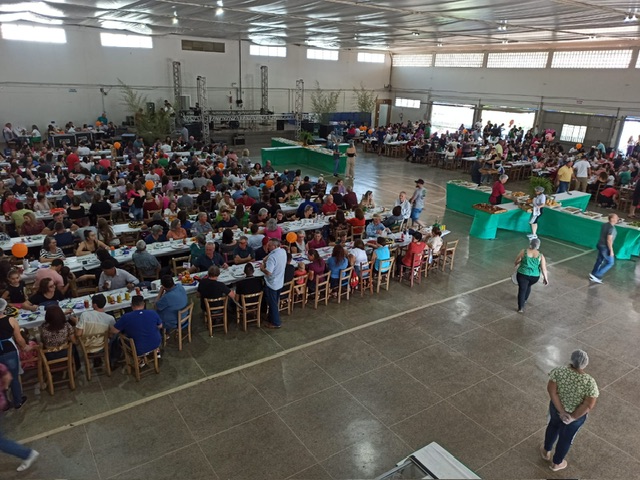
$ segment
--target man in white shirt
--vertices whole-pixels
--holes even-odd
[[[97,294],[92,297],[92,306],[93,310],[87,310],[81,314],[75,327],[77,337],[83,336],[88,337],[94,335],[102,334],[110,330],[108,329],[115,324],[115,317],[104,312],[104,308],[106,304],[106,297],[102,294]],[[89,353],[95,353],[101,351],[105,344],[97,338],[92,338],[84,341],[84,345]]]
[[[268,255],[264,260],[260,268],[264,274],[265,286],[264,293],[269,309],[269,322],[265,322],[266,328],[277,329],[281,327],[281,321],[279,311],[279,304],[280,292],[284,285],[284,276],[287,263],[287,253],[281,246],[280,240],[272,239],[267,244]]]
[[[573,166],[577,182],[577,186],[578,190],[582,192],[586,192],[589,177],[591,176],[591,166],[589,162],[582,156]]]
[[[411,207],[411,203],[408,201],[406,192],[402,190],[399,194],[398,198],[395,202],[395,206],[401,206],[401,211],[402,217],[406,220],[410,219]]]

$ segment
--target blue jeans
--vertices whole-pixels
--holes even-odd
[[[566,182],[560,181],[559,184],[558,188],[556,193],[558,194],[567,192],[569,188],[570,182]]]
[[[143,208],[139,208],[132,206],[128,209],[131,216],[132,215],[134,220],[138,221],[142,221],[143,219],[143,212],[144,214]]]
[[[280,293],[281,289],[277,290],[272,289],[265,285],[264,294],[269,310],[269,320],[273,325],[277,326],[281,326],[281,321],[279,311],[279,305]]]
[[[19,359],[18,352],[14,350],[0,355],[0,363],[4,364],[10,372],[13,378],[10,384],[10,388],[12,395],[13,407],[21,406],[23,393],[19,378]],[[2,345],[6,347],[8,342],[4,341]]]
[[[418,222],[420,215],[423,209],[421,208],[417,208],[413,207],[411,211],[410,217],[414,222]]]
[[[25,461],[29,456],[31,452],[31,449],[15,442],[5,437],[3,432],[0,427],[0,451],[5,453],[19,458]]]
[[[555,406],[550,402],[549,412],[550,418],[545,434],[544,449],[547,451],[552,451],[557,439],[557,443],[553,459],[553,463],[557,465],[562,463],[572,444],[575,436],[586,420],[587,414],[567,425],[563,423]]]
[[[594,266],[591,274],[599,279],[601,279],[608,270],[614,265],[615,259],[614,255],[609,255],[609,249],[607,246],[603,246],[597,245],[598,255]]]

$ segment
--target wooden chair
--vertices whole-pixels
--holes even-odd
[[[135,273],[135,274],[140,281],[143,282],[147,281],[150,282],[160,279],[160,274],[161,268],[162,267],[158,266],[155,273],[150,275],[146,274],[148,275],[143,274],[136,266]]]
[[[226,335],[228,331],[228,317],[227,313],[228,297],[226,296],[213,299],[205,298],[205,318],[208,328],[210,337],[213,337],[213,327],[222,326]],[[222,320],[222,325],[214,325],[214,320]]]
[[[377,271],[374,270],[376,289],[376,293],[380,293],[380,289],[383,284],[385,285],[385,290],[389,290],[390,279],[393,277],[393,269],[395,258],[393,257],[386,260],[379,260],[379,270]]]
[[[339,271],[339,281],[337,289],[337,300],[340,304],[343,296],[344,296],[348,302],[350,298],[350,294],[351,290],[350,283],[351,276],[354,269],[352,266],[346,268]]]
[[[361,294],[363,298],[365,290],[369,290],[370,293],[373,294],[373,266],[371,262],[364,263],[360,263],[358,271],[359,271],[359,287]]]
[[[454,240],[456,241],[446,242],[443,246],[442,252],[439,256],[439,260],[441,267],[442,271],[444,272],[447,265],[449,265],[450,271],[452,271],[454,267],[454,261],[456,249],[458,244],[459,240]]]
[[[291,315],[293,308],[293,292],[294,280],[292,280],[284,284],[281,290],[279,300],[279,312],[286,312],[287,315]]]
[[[136,349],[135,343],[133,339],[121,333],[119,335],[122,348],[124,353],[126,369],[128,374],[133,374],[137,382],[140,381],[141,376],[154,370],[156,374],[160,374],[159,364],[158,349],[155,349],[151,352],[146,352],[145,354],[139,355]],[[153,362],[153,369],[141,370],[148,362],[148,355],[151,355]]]
[[[425,256],[421,253],[414,253],[411,257],[411,266],[407,266],[403,264],[401,258],[399,261],[399,276],[398,274],[399,283],[401,283],[406,273],[408,274],[410,286],[412,288],[416,279],[418,284],[421,284],[422,269],[423,257]]]
[[[76,386],[75,381],[75,366],[73,356],[73,344],[69,342],[59,347],[49,348],[39,348],[38,378],[41,390],[45,389],[45,383],[44,378],[46,375],[46,387],[50,395],[54,396],[54,386],[53,373],[64,372],[67,374],[67,379],[55,382],[59,384],[68,381],[71,390],[75,390]],[[66,356],[59,358],[50,360],[45,356],[48,353],[66,352]]]
[[[433,270],[437,271],[438,265],[437,257],[434,257],[431,248],[427,247],[424,252],[421,262],[422,272],[424,278],[428,278],[429,271]]]
[[[239,295],[237,301],[238,305],[236,311],[237,323],[242,322],[243,331],[247,332],[247,327],[249,323],[255,323],[259,329],[261,325],[261,309],[263,296],[263,292],[258,293],[252,294]]]
[[[178,257],[172,257],[171,260],[172,271],[175,277],[176,276],[188,270],[182,265],[185,263],[190,263],[191,259],[191,255],[186,256]]]
[[[74,244],[66,245],[62,247],[61,248],[66,258],[73,256],[75,256],[75,252],[77,248],[77,246],[74,242]]]
[[[348,239],[352,242],[356,239],[362,239],[365,231],[365,226],[356,226],[350,225],[349,231],[349,235]]]
[[[81,350],[84,358],[85,370],[87,381],[90,381],[92,377],[92,362],[89,360],[101,359],[103,363],[102,367],[107,376],[111,376],[109,349],[109,334],[107,330],[103,334],[83,335],[78,337]],[[102,345],[102,348],[95,352],[90,352],[88,344],[97,344],[99,341]]]
[[[620,196],[619,194],[617,209],[626,212],[632,204],[633,191],[625,188],[621,188],[620,191]]]
[[[303,310],[305,307],[307,302],[308,292],[308,274],[294,278],[294,282],[292,300],[292,309],[298,304],[300,304]],[[297,283],[301,281],[303,283]]]
[[[317,309],[320,301],[324,301],[325,305],[328,305],[329,297],[331,292],[330,281],[330,273],[328,272],[321,275],[315,276],[315,289],[314,308]]]
[[[178,311],[177,315],[178,319],[177,327],[173,330],[167,332],[167,329],[163,328],[162,335],[163,333],[163,346],[166,346],[167,340],[171,335],[175,334],[178,341],[178,347],[179,351],[182,351],[183,341],[184,336],[190,344],[192,340],[192,327],[191,327],[194,304],[191,303],[183,309]]]

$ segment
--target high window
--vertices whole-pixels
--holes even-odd
[[[287,53],[286,47],[263,46],[259,45],[252,44],[250,47],[250,55],[257,56],[282,57],[286,57]]]
[[[118,34],[102,32],[100,35],[101,45],[107,47],[139,48],[144,48],[149,49],[153,48],[153,42],[152,37],[148,36],[122,34]]]
[[[336,50],[310,49],[310,47],[307,51],[307,59],[326,60],[337,61],[340,53]]]
[[[546,68],[548,57],[548,52],[511,52],[507,53],[488,53],[487,68]]]
[[[397,97],[395,100],[395,105],[396,107],[417,108],[415,109],[420,108],[420,100],[409,99]]]
[[[560,137],[560,141],[570,142],[575,143],[582,143],[585,139],[587,127],[567,124],[563,124],[563,125]]]
[[[65,30],[62,28],[41,26],[25,25],[9,23],[0,25],[0,30],[2,34],[2,38],[6,40],[12,40],[47,43],[62,44],[67,43]]]
[[[357,62],[378,63],[385,63],[385,54],[377,53],[359,52],[357,56]]]
[[[632,57],[632,49],[625,50],[609,50],[587,51],[559,51],[553,53],[551,68],[599,69],[628,68]]]
[[[407,54],[405,55],[393,55],[392,60],[392,65],[395,67],[431,67],[433,62],[433,54],[415,55],[411,55]]]
[[[475,68],[482,67],[484,56],[484,54],[480,53],[448,54],[436,54],[435,61],[435,67],[468,67]]]

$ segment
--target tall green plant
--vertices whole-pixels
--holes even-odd
[[[374,110],[378,97],[373,90],[367,90],[362,82],[360,84],[360,90],[354,87],[353,91],[355,95],[354,107],[355,106],[357,112],[371,113]]]
[[[134,116],[135,122],[136,133],[144,138],[145,142],[149,144],[153,143],[156,138],[163,138],[170,133],[170,117],[161,109],[152,113],[148,112],[146,108],[148,101],[146,96],[138,92],[118,79],[122,90],[122,99],[121,104]]]
[[[316,87],[311,95],[312,111],[319,115],[321,123],[328,123],[330,114],[336,112],[339,98],[341,91],[324,91],[320,86],[319,82],[315,81]]]
[[[544,177],[532,176],[529,184],[530,192],[529,192],[532,197],[535,196],[535,187],[541,186],[545,189],[544,192],[545,194],[549,195],[553,194],[554,188],[552,182],[548,178]]]

